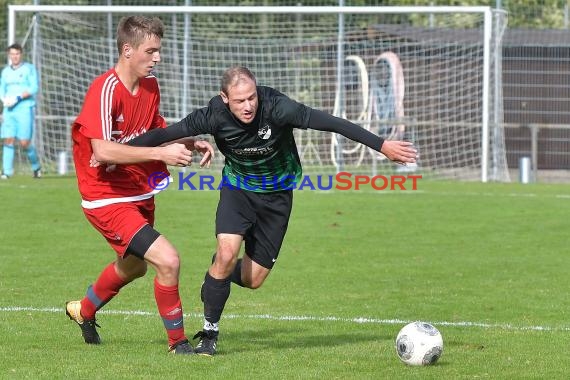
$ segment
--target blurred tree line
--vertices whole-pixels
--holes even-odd
[[[425,6],[487,6],[504,9],[508,12],[508,28],[513,29],[517,28],[524,29],[565,29],[569,27],[568,5],[567,0],[240,0],[163,0],[159,2],[155,0],[0,0],[0,38],[7,45],[8,4],[51,5],[126,5],[149,6],[164,5],[162,6],[189,5],[204,6],[208,5],[215,6],[294,6],[298,5],[311,6],[336,6],[342,3],[346,6],[408,6],[412,5]],[[22,28],[28,27],[22,24]]]

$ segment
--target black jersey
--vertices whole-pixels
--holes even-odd
[[[244,124],[233,115],[219,95],[211,99],[208,106],[194,111],[182,120],[166,128],[156,128],[129,141],[128,145],[141,146],[155,146],[185,137],[208,134],[213,135],[219,150],[225,157],[225,164],[223,170],[223,185],[233,186],[246,190],[260,192],[270,192],[294,188],[294,184],[299,184],[303,173],[293,134],[293,128],[305,129],[309,128],[317,130],[338,133],[354,141],[358,142],[380,152],[384,139],[353,123],[296,102],[272,88],[257,85],[258,108],[255,118],[250,124]]]
[[[295,101],[275,89],[257,85],[258,107],[256,116],[251,124],[244,124],[234,117],[220,95],[211,99],[208,106],[194,111],[177,124],[182,123],[186,136],[208,134],[213,135],[218,149],[225,157],[225,164],[222,172],[224,181],[239,188],[258,192],[272,192],[288,188],[294,182],[298,183],[302,176],[301,164],[293,134],[293,128],[307,129],[311,108]]]

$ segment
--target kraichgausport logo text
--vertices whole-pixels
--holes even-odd
[[[176,190],[189,190],[193,191],[218,190],[224,187],[251,191],[280,190],[319,190],[323,191],[335,189],[340,190],[360,190],[366,186],[378,191],[391,190],[417,190],[418,182],[423,176],[414,174],[402,175],[377,175],[373,176],[360,174],[356,175],[348,172],[340,172],[334,175],[304,175],[298,182],[294,176],[277,177],[239,176],[231,178],[224,176],[220,178],[210,175],[200,175],[196,172],[185,173],[179,171],[177,181],[164,172],[155,172],[148,177],[148,184],[152,189],[161,190],[176,186]]]

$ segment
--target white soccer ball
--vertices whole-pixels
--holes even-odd
[[[401,329],[396,338],[396,351],[400,360],[406,364],[416,366],[431,365],[437,362],[443,352],[443,339],[441,334],[433,325],[425,322],[417,321],[408,324]]]

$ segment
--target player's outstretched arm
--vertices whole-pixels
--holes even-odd
[[[416,162],[417,152],[412,143],[403,141],[393,141],[385,140],[378,136],[353,123],[346,120],[312,108],[307,128],[338,133],[354,141],[364,144],[370,148],[382,153],[389,159],[397,163],[403,164]]]
[[[187,166],[191,164],[192,160],[192,152],[186,149],[185,145],[176,143],[161,147],[134,147],[110,141],[98,139],[92,139],[91,143],[93,151],[93,156],[91,162],[91,166],[98,166],[102,163],[107,164],[131,164],[157,160],[172,166]]]
[[[144,147],[148,147],[159,146],[163,144],[184,138],[189,136],[184,125],[180,123],[177,123],[173,125],[166,128],[156,128],[149,131],[129,141],[127,145],[133,146]]]

